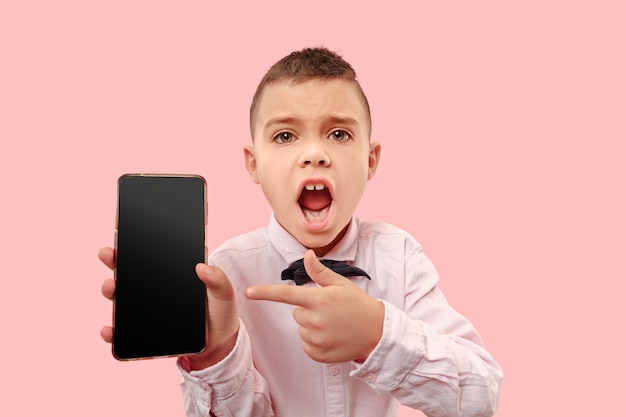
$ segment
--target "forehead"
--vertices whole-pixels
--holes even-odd
[[[289,80],[273,83],[266,86],[260,98],[256,114],[255,129],[262,128],[271,120],[278,118],[286,119],[290,118],[305,121],[333,117],[348,117],[354,119],[363,127],[367,126],[365,106],[355,83],[351,81],[339,79],[326,80],[322,79],[313,79],[299,82]]]

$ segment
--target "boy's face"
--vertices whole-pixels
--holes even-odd
[[[246,165],[252,180],[260,185],[280,224],[306,247],[315,249],[319,256],[324,255],[342,237],[362,195],[367,181],[375,174],[380,154],[380,144],[370,143],[366,111],[354,83],[342,79],[324,80],[314,79],[295,84],[289,80],[268,85],[262,93],[253,126],[253,146],[246,146],[244,152]]]

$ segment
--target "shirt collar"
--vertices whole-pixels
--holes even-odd
[[[298,240],[279,224],[273,212],[268,227],[269,239],[274,247],[287,263],[291,263],[302,258],[307,249],[304,245],[301,244]],[[340,261],[353,262],[356,256],[358,243],[358,225],[354,217],[350,221],[347,232],[340,242],[325,255],[322,259],[332,259]]]

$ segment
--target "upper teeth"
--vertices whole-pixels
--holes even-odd
[[[324,184],[307,184],[305,188],[310,191],[315,190],[322,190],[325,188]]]

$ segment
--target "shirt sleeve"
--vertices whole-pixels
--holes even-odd
[[[364,363],[358,365],[351,375],[366,382],[377,392],[387,392],[399,400],[401,404],[420,410],[430,417],[482,416],[493,416],[497,405],[502,377],[502,370],[485,349],[474,327],[467,319],[451,308],[437,286],[438,276],[431,262],[418,248],[406,261],[406,292],[404,309],[383,300],[385,311],[383,334],[379,343]]]
[[[253,363],[249,338],[244,325],[240,319],[240,326],[235,346],[226,358],[214,365],[202,370],[189,370],[183,358],[178,359],[177,364],[183,376],[181,387],[185,412],[187,417],[224,416],[273,416],[268,386],[265,380],[255,368]]]

